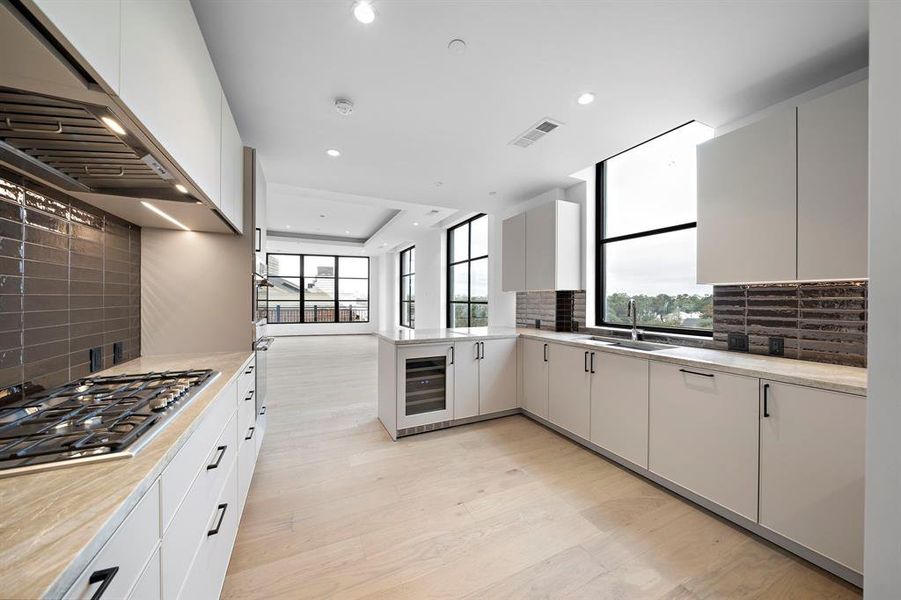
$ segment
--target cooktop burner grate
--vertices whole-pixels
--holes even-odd
[[[73,461],[131,456],[149,439],[149,435],[187,403],[216,373],[210,370],[187,370],[84,378],[50,391],[32,395],[22,400],[0,407],[0,477],[38,468],[48,468]]]

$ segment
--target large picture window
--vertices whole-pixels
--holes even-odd
[[[447,276],[448,304],[447,327],[487,327],[488,311],[488,219],[483,213],[448,229],[448,271]]]
[[[415,328],[415,247],[410,247],[400,253],[400,325],[406,327],[411,328]]]
[[[597,277],[596,320],[599,325],[616,326],[632,326],[627,306],[631,298],[637,303],[637,324],[646,329],[711,335],[712,327],[712,286],[696,284],[696,241],[697,219],[696,181],[697,172],[696,145],[712,137],[712,129],[700,123],[691,122],[597,164]]]
[[[267,280],[273,285],[268,289],[267,314],[269,323],[360,323],[369,321],[369,257],[301,254],[267,253]]]

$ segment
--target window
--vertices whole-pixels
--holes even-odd
[[[406,327],[411,328],[415,328],[415,247],[411,247],[400,252],[400,325]]]
[[[488,276],[488,251],[487,218],[483,213],[448,229],[448,271],[447,275],[448,297],[448,308],[447,323],[448,327],[478,327],[487,326],[488,300],[487,280]]]
[[[627,309],[629,299],[636,300],[639,325],[646,329],[710,335],[712,330],[712,286],[696,284],[696,145],[712,137],[712,129],[698,122],[691,122],[597,164],[597,277],[596,320],[599,325],[632,326]]]
[[[369,257],[298,254],[267,253],[267,278],[272,285],[268,290],[267,315],[269,323],[357,323],[369,321]]]

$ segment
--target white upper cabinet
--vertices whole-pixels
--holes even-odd
[[[526,213],[521,213],[503,221],[502,226],[502,291],[521,291],[526,289]]]
[[[221,188],[222,92],[218,78],[189,0],[122,0],[121,37],[122,41],[120,98],[181,167],[217,206],[221,206]]]
[[[868,81],[865,80],[799,106],[798,111],[798,279],[804,280],[864,278],[868,276],[867,254],[868,172]]]
[[[121,4],[119,0],[83,0],[76,2],[69,0],[34,0],[34,4],[40,9],[79,54],[89,63],[90,67],[106,84],[112,92],[118,93],[120,84],[120,62]]]
[[[796,280],[797,219],[796,214],[796,108],[791,108],[739,129],[715,138],[698,146],[698,262],[697,275],[699,283],[730,283]]]
[[[221,156],[221,204],[220,208],[225,216],[240,233],[243,229],[244,165],[243,146],[238,129],[226,98],[223,94],[221,102],[222,137]]]
[[[553,201],[534,208],[522,214],[506,219],[503,224],[503,277],[502,286],[504,291],[574,290],[581,289],[580,226],[581,207],[576,203],[561,201]]]

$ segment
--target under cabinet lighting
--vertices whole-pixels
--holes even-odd
[[[162,210],[146,201],[142,201],[143,205],[150,210],[175,225],[186,231],[192,231],[190,229],[179,221]]]
[[[102,116],[101,120],[106,126],[114,132],[120,135],[125,135],[126,133],[125,129],[115,120],[113,118],[106,116]]]

